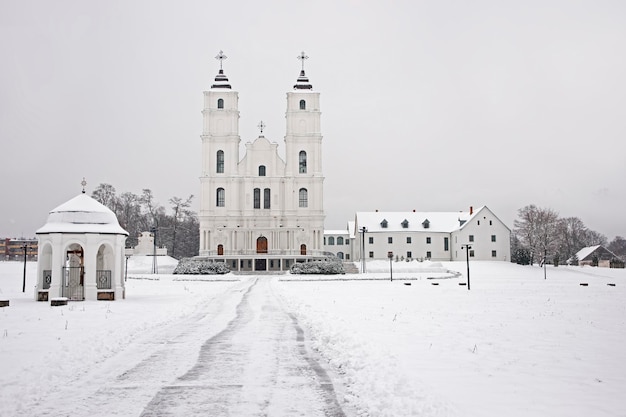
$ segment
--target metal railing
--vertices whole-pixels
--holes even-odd
[[[96,273],[96,277],[97,289],[111,289],[112,287],[111,270],[97,270]]]

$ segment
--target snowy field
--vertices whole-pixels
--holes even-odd
[[[257,278],[269,282],[270,290],[297,319],[333,376],[339,403],[347,415],[372,416],[626,416],[626,271],[586,267],[548,267],[545,281],[543,269],[500,262],[472,262],[471,267],[471,291],[458,283],[465,282],[466,264],[450,262],[442,265],[394,263],[394,282],[387,281],[389,262],[368,263],[368,275],[344,275],[331,282],[292,276],[220,276],[218,281],[170,275],[152,275],[142,272],[146,265],[130,262],[126,300],[75,302],[63,307],[50,307],[49,303],[33,301],[36,263],[27,263],[27,293],[22,293],[23,263],[0,261],[0,299],[10,299],[10,307],[0,309],[0,416],[115,415],[108,408],[84,409],[83,399],[126,366],[149,356],[161,361],[159,379],[165,382],[189,371],[207,335],[219,334],[234,317],[244,286]],[[141,395],[146,389],[120,396],[117,415],[139,415],[146,405]],[[160,358],[150,350],[173,341],[169,337],[184,328],[170,358]],[[204,336],[201,340],[188,330],[201,325]],[[145,380],[146,387],[159,382]]]

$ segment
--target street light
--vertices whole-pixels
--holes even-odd
[[[125,267],[125,280],[124,280],[126,283],[127,279],[128,262],[128,261],[130,257],[130,255],[125,255],[126,260]]]
[[[390,277],[391,283],[393,280],[392,265],[393,253],[394,252],[390,251],[388,252],[388,256],[390,263]]]
[[[367,230],[366,226],[359,229],[361,232],[361,255],[362,273],[366,272],[365,251],[365,233]]]
[[[469,250],[473,246],[465,244],[467,245],[461,245],[461,249],[465,248],[466,250],[467,270],[467,284],[468,292],[470,289],[470,276],[469,257]]]
[[[27,250],[29,249],[33,249],[32,247],[27,245],[28,244],[24,244],[22,247],[22,248],[24,251],[24,262],[23,281],[23,293],[25,292],[26,280],[26,268],[27,254]]]

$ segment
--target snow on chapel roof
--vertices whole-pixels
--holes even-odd
[[[128,232],[123,229],[120,225],[115,214],[108,208],[94,199],[83,193],[62,204],[50,211],[46,224],[35,232],[36,234],[59,233],[86,233],[117,234],[128,235]]]

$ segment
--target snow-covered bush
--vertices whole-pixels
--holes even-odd
[[[338,259],[329,259],[321,261],[314,261],[303,263],[295,263],[290,269],[291,274],[318,274],[327,275],[344,274],[345,272],[342,262]]]
[[[226,274],[230,272],[230,270],[224,262],[215,262],[208,260],[189,258],[182,258],[173,272],[173,274],[198,275],[209,275]]]

